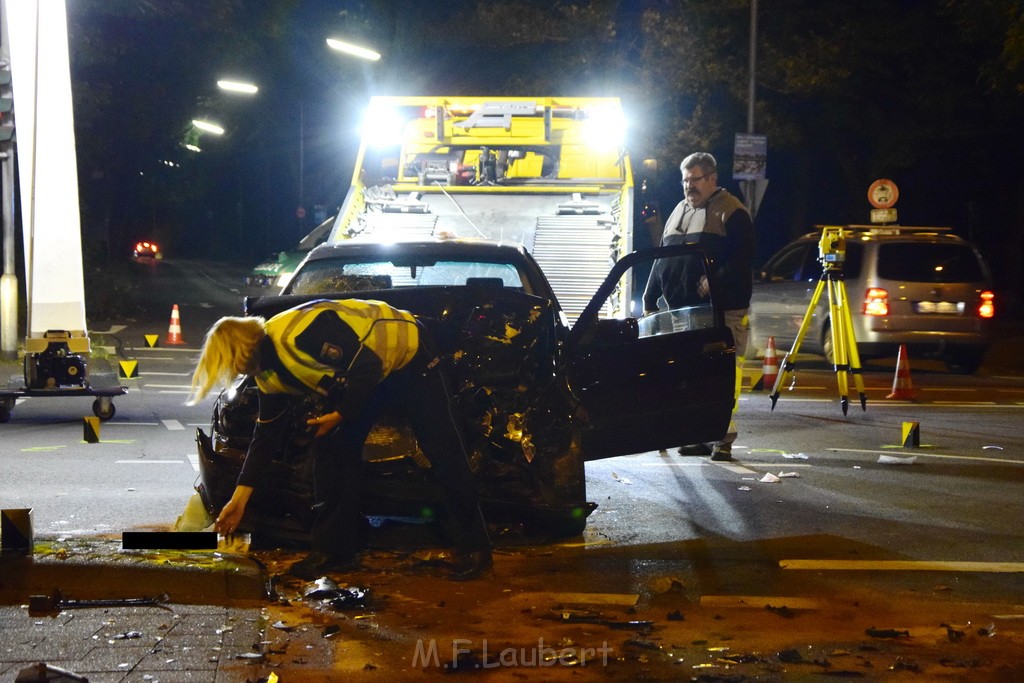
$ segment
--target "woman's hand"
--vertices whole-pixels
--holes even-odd
[[[253,491],[252,487],[238,485],[235,489],[231,498],[221,511],[215,523],[215,530],[220,533],[225,534],[233,534],[242,521],[247,503]]]
[[[315,435],[316,439],[322,437],[340,424],[342,420],[341,413],[334,411],[318,417],[309,419],[306,424],[317,429]]]

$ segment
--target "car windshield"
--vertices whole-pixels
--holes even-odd
[[[880,278],[924,283],[981,282],[985,280],[984,272],[975,252],[966,244],[958,243],[939,244],[916,242],[902,242],[879,245],[877,274]]]
[[[334,292],[350,292],[407,287],[448,286],[489,286],[515,288],[532,293],[514,264],[473,261],[436,260],[426,258],[400,257],[393,260],[382,260],[354,262],[331,259],[310,262],[296,275],[289,289],[288,294],[313,295]]]

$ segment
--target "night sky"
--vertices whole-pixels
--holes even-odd
[[[538,2],[320,2],[212,0],[208,3],[68,0],[84,235],[118,247],[145,235],[166,241],[170,252],[254,263],[273,250],[289,247],[311,228],[317,211],[331,212],[343,200],[357,149],[356,127],[371,94],[618,95],[633,123],[628,142],[638,180],[644,178],[666,215],[680,197],[677,162],[687,152],[706,148],[730,169],[734,132],[745,132],[749,3],[743,0],[562,3]],[[900,187],[899,216],[902,224],[948,225],[979,243],[1004,287],[1020,291],[1024,250],[1023,88],[1020,65],[1002,49],[1014,19],[1024,26],[1018,2],[923,2],[762,1],[759,19],[757,132],[768,135],[768,189],[757,217],[760,260],[817,223],[868,222],[867,186],[878,177],[890,177]],[[221,118],[229,132],[218,140],[203,138],[201,155],[187,153],[180,145],[201,109]],[[329,50],[323,41],[333,34],[381,51],[383,60],[368,64]],[[214,84],[226,74],[259,83],[262,91],[252,99],[226,98]],[[644,173],[640,161],[658,157],[660,173]],[[738,195],[738,186],[726,170],[721,183]],[[300,203],[307,209],[306,220],[294,217]]]

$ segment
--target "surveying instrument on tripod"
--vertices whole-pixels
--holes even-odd
[[[844,415],[848,413],[849,373],[853,374],[858,391],[862,410],[866,410],[866,398],[860,361],[843,273],[846,251],[843,230],[841,226],[822,226],[818,260],[822,263],[823,270],[812,296],[791,349],[784,357],[780,373],[777,377],[770,396],[773,410],[779,397],[780,387],[785,383],[787,375],[795,369],[795,358],[807,332],[823,291],[827,285],[830,321],[832,328],[834,367],[837,377],[841,407]]]

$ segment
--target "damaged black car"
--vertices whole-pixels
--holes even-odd
[[[656,258],[693,257],[708,267],[702,251],[680,245],[632,253],[620,260],[576,320],[570,322],[533,257],[523,248],[488,242],[433,240],[385,244],[353,240],[312,250],[282,294],[246,301],[246,313],[267,317],[313,299],[371,298],[414,313],[428,326],[450,368],[473,469],[478,478],[484,514],[490,524],[522,527],[525,532],[554,538],[580,534],[596,505],[586,499],[585,461],[713,440],[725,433],[734,401],[735,347],[712,296],[704,305],[638,317],[619,303]],[[427,475],[430,465],[406,425],[384,413],[364,446],[365,488],[361,505],[367,519],[429,520],[444,514],[443,497]],[[269,542],[304,542],[312,519],[312,447],[305,419],[318,408],[311,398],[294,399],[295,430],[285,450],[277,455],[267,486],[254,492],[242,527]],[[211,434],[197,429],[200,471],[197,488],[207,512],[215,517],[231,495],[252,434],[258,407],[257,389],[251,377],[241,377],[215,401]]]

